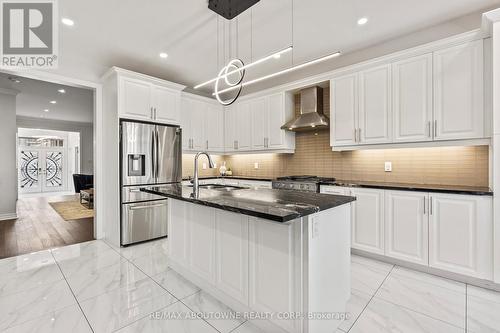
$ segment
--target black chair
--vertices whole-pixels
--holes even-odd
[[[85,190],[88,189],[93,188],[93,175],[79,174],[73,174],[73,178],[75,190],[75,193],[80,193],[81,190]]]

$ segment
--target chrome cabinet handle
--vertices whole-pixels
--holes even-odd
[[[354,131],[354,141],[357,142],[357,128],[355,128]]]
[[[430,215],[433,215],[433,200],[431,196],[429,201],[430,211]]]
[[[156,121],[157,117],[157,110],[155,106],[154,111],[154,118]]]
[[[423,214],[426,215],[426,202],[427,200],[424,196],[423,202],[424,206],[423,204]]]
[[[435,120],[434,123],[434,138],[437,137],[437,120]]]
[[[207,150],[209,146],[208,141],[209,140],[206,140],[206,148]]]
[[[156,205],[152,205],[136,206],[129,206],[129,210],[138,210],[143,209],[154,208],[163,207],[167,205],[168,204],[154,204]]]
[[[428,121],[427,124],[427,133],[428,137],[429,137],[433,136],[431,134],[431,121]]]
[[[151,119],[154,119],[153,108],[151,105],[150,109],[150,113]]]
[[[236,140],[234,140],[233,143],[233,149],[236,149]]]

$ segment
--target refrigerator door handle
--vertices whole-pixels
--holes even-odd
[[[159,153],[160,155],[159,148],[159,133],[158,129],[155,130],[156,136],[156,146],[155,144],[156,152],[156,176],[155,174],[156,181],[158,181],[159,173]]]
[[[151,133],[151,138],[152,142],[151,147],[151,163],[152,173],[152,177],[155,178],[155,166],[156,168],[155,161],[155,138],[154,129]]]

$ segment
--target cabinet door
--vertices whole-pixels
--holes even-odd
[[[392,141],[392,124],[391,73],[390,64],[363,71],[359,75],[359,126],[358,126],[360,141],[364,144],[389,143]]]
[[[351,190],[351,194],[357,198],[352,207],[352,248],[358,249],[378,254],[384,254],[384,192],[381,190],[356,188]]]
[[[276,313],[283,312],[291,312],[295,311],[297,303],[295,291],[299,289],[300,283],[296,277],[296,270],[295,261],[289,259],[300,255],[294,253],[295,243],[293,224],[279,224],[255,218],[250,218],[249,233],[249,273],[249,306],[253,311],[272,312]],[[284,327],[289,331],[296,332],[292,328],[296,323],[291,320],[283,320],[275,323]]]
[[[163,123],[170,124],[179,124],[180,120],[179,112],[180,96],[180,92],[169,89],[164,87],[158,86],[153,86],[152,90],[153,94],[153,106],[156,110],[156,121]]]
[[[169,209],[170,213],[168,223],[168,231],[169,239],[168,244],[169,254],[178,262],[187,265],[188,241],[188,221],[186,218],[186,202],[175,200],[169,200]]]
[[[191,126],[192,148],[198,151],[206,149],[206,141],[204,132],[205,126],[205,117],[207,112],[207,108],[208,108],[206,104],[200,101],[194,101],[193,108],[191,112]]]
[[[268,128],[267,143],[268,147],[272,149],[281,148],[286,145],[286,134],[285,130],[282,130],[281,127],[286,122],[285,97],[283,93],[268,96],[269,103],[268,122]]]
[[[244,102],[237,105],[236,120],[236,129],[237,127],[236,138],[237,143],[236,146],[237,150],[252,150],[252,116],[251,112],[250,103]]]
[[[123,77],[120,78],[119,101],[119,117],[142,120],[152,120],[153,113],[151,100],[152,96],[151,91],[151,83],[129,78]]]
[[[428,265],[428,194],[421,192],[399,191],[385,191],[385,255],[391,257],[424,265]]]
[[[484,136],[483,81],[483,40],[477,41],[435,52],[434,57],[434,113],[436,132],[435,140],[480,138]]]
[[[182,146],[183,150],[190,150],[191,148],[192,129],[191,122],[192,114],[192,110],[194,106],[192,100],[186,98],[182,98],[181,103],[180,114],[182,134]]]
[[[237,110],[236,106],[232,106],[224,109],[224,144],[225,152],[230,152],[236,150],[236,134],[237,130],[236,125],[236,116]]]
[[[224,149],[224,110],[220,105],[212,104],[207,105],[206,114],[205,128],[204,132],[207,143],[207,149],[210,151],[218,151],[222,152]]]
[[[432,140],[432,136],[431,132],[432,126],[432,54],[426,54],[426,55],[415,57],[394,63],[392,66],[393,82],[393,130],[395,142],[409,142],[428,141]]]
[[[189,227],[189,238],[188,242],[189,246],[189,265],[191,270],[202,278],[208,281],[215,282],[215,209],[193,204],[187,204],[186,211]]]
[[[429,225],[429,266],[484,279],[492,279],[493,255],[492,234],[493,230],[492,211],[492,198],[479,196],[442,194],[430,193],[430,199],[431,203]]]
[[[216,210],[216,286],[227,294],[248,306],[248,216],[220,210]]]
[[[348,146],[357,144],[356,134],[358,121],[358,84],[357,75],[353,74],[331,80],[330,85],[330,104],[331,112],[330,119],[331,123],[330,132],[330,142],[331,146]]]
[[[266,148],[269,129],[268,116],[269,111],[268,104],[268,99],[264,97],[265,98],[259,98],[250,102],[250,111],[252,119],[252,134],[251,138],[252,142],[252,148],[256,150],[262,150]]]

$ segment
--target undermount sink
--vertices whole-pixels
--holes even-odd
[[[209,189],[212,190],[227,191],[231,191],[243,189],[245,188],[243,187],[229,185],[217,184],[202,184],[198,186],[200,187],[199,188]],[[193,187],[193,185],[189,185],[189,187]]]

